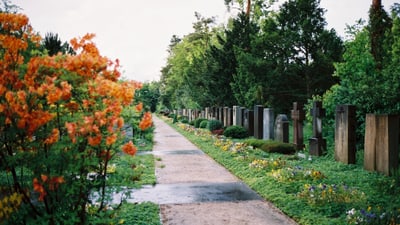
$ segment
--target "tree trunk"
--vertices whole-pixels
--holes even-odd
[[[382,5],[382,1],[380,0],[373,0],[372,5],[374,9],[380,9]]]
[[[247,3],[247,7],[246,14],[249,18],[250,15],[251,5],[251,0],[248,0]]]

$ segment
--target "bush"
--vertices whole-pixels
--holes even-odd
[[[243,139],[243,138],[247,138],[249,135],[247,129],[241,126],[238,126],[234,125],[229,127],[224,131],[223,135],[227,137]]]
[[[250,139],[249,139],[242,141],[246,144],[255,148],[262,148],[260,147],[268,142],[268,140],[265,140],[252,138]]]
[[[168,114],[169,119],[170,118],[173,118],[177,115],[173,113],[169,113],[171,114]]]
[[[207,128],[208,122],[210,121],[206,120],[204,120],[200,122],[199,127],[200,128]]]
[[[208,130],[213,131],[215,130],[219,130],[223,128],[223,125],[221,121],[213,119],[213,120],[208,121],[207,128]]]
[[[293,144],[274,141],[268,140],[270,141],[268,141],[260,147],[260,149],[266,152],[272,153],[291,154],[295,153],[296,151],[296,150]]]
[[[209,121],[207,119],[203,118],[196,118],[198,119],[194,120],[194,127],[196,128],[200,128],[200,125],[202,121]],[[203,128],[205,128],[204,126]]]

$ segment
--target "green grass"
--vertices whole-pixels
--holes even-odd
[[[266,153],[256,149],[249,151],[245,154],[234,154],[230,151],[223,151],[214,145],[214,141],[203,137],[199,137],[182,129],[177,125],[167,120],[167,122],[214,159],[246,183],[254,190],[259,193],[262,197],[271,202],[279,208],[286,214],[296,220],[300,224],[305,225],[322,224],[320,225],[341,224],[348,224],[346,217],[346,212],[354,208],[358,210],[365,209],[366,211],[369,207],[392,211],[396,211],[400,215],[400,198],[398,198],[400,191],[400,180],[399,176],[389,177],[363,170],[363,164],[359,163],[355,165],[347,165],[337,162],[333,158],[332,146],[328,151],[328,155],[321,157],[314,157],[310,161],[307,156],[305,159],[301,158],[296,155],[285,155]],[[325,184],[329,187],[335,185],[349,187],[357,193],[365,193],[365,199],[356,199],[352,198],[350,202],[341,202],[339,203],[326,201],[326,204],[312,204],[305,200],[299,197],[299,193],[308,185],[316,186]],[[278,158],[286,162],[284,168],[303,168],[306,170],[318,171],[325,176],[320,179],[302,179],[291,181],[279,181],[270,174],[274,171],[266,170],[249,169],[249,164],[256,159],[273,160]],[[349,198],[352,197],[349,190]]]
[[[115,157],[109,165],[115,164],[115,172],[110,173],[108,185],[111,186],[121,186],[133,188],[138,188],[144,185],[154,185],[156,182],[156,178],[154,173],[155,167],[154,160],[154,156],[150,154],[131,156],[123,154]]]
[[[121,224],[128,225],[160,225],[159,211],[159,207],[158,205],[153,203],[145,202],[146,203],[135,204],[131,204],[127,203],[122,206],[118,213],[118,218],[121,223]]]

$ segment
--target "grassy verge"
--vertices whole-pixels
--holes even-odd
[[[361,164],[347,165],[333,161],[332,153],[322,157],[310,157],[305,153],[306,157],[298,157],[298,155],[283,155],[266,153],[257,149],[250,149],[239,145],[229,144],[229,140],[220,140],[210,135],[203,135],[197,130],[176,124],[172,124],[172,120],[167,120],[167,122],[214,159],[246,183],[263,197],[274,204],[286,214],[295,219],[301,225],[316,224],[400,224],[400,197],[400,180],[399,175],[392,177],[387,177],[376,173],[366,172]]]
[[[145,154],[143,155],[138,155],[134,156],[122,155],[115,157],[111,163],[110,169],[109,184],[111,186],[117,186],[133,188],[139,188],[143,185],[154,185],[156,182],[154,157],[150,154]],[[118,224],[133,225],[160,225],[159,206],[156,204],[148,202],[138,204],[124,203],[115,212],[116,219],[115,220]]]

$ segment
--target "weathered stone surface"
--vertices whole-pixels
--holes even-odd
[[[356,110],[355,106],[349,105],[339,105],[336,107],[335,128],[335,160],[348,164],[355,164],[356,160]]]
[[[286,115],[284,114],[279,114],[276,119],[275,122],[275,140],[282,142],[289,143],[289,121]]]

